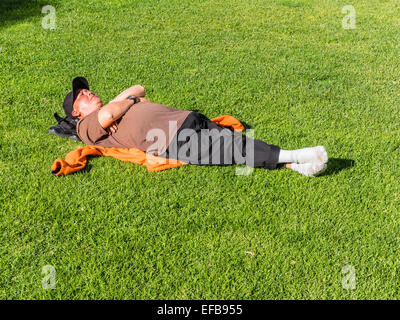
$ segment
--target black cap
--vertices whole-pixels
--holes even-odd
[[[73,79],[72,84],[72,91],[67,94],[64,100],[63,105],[64,110],[67,117],[71,118],[75,118],[72,115],[73,108],[73,104],[79,91],[79,90],[84,89],[90,90],[89,87],[88,81],[83,77],[77,77]]]

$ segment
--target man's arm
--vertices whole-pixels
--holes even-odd
[[[139,85],[135,85],[125,90],[113,99],[111,102],[120,101],[127,99],[130,96],[135,96],[141,98],[145,97],[145,89],[143,86]]]
[[[105,129],[109,128],[114,122],[124,115],[129,108],[133,105],[133,101],[126,99],[130,96],[135,96],[141,98],[145,97],[145,88],[140,85],[135,85],[125,90],[108,103],[108,104],[101,108],[98,114],[98,120],[101,126]],[[112,132],[115,132],[116,128],[110,128]]]
[[[101,126],[105,129],[112,125],[114,121],[118,120],[119,118],[125,114],[134,103],[134,101],[126,99],[124,100],[118,101],[114,101],[114,100],[109,103],[101,108],[98,114],[98,120]]]

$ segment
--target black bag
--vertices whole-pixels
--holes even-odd
[[[58,123],[56,126],[54,126],[50,127],[49,132],[49,133],[65,138],[69,138],[78,141],[82,141],[79,137],[76,132],[76,125],[79,120],[78,118],[74,117],[69,117],[63,118],[56,113],[54,113],[54,116]]]

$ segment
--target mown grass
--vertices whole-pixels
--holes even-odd
[[[397,1],[362,0],[353,2],[357,15],[357,29],[342,29],[342,7],[351,3],[343,1],[202,0],[96,1],[5,1],[0,4],[0,131],[0,299],[13,299],[354,299],[399,298],[399,172],[399,24],[400,6]],[[331,158],[326,175],[310,179],[288,170],[256,170],[249,176],[235,176],[235,167],[208,167],[188,166],[151,174],[143,167],[108,158],[92,158],[84,171],[65,177],[54,177],[49,173],[53,160],[84,144],[50,135],[46,130],[55,123],[52,113],[62,113],[62,102],[71,85],[72,78],[79,75],[87,77],[93,90],[106,102],[133,84],[143,84],[151,101],[179,108],[197,110],[210,117],[232,114],[255,130],[255,137],[288,149],[324,144]],[[56,8],[56,30],[42,29],[42,7],[48,3]],[[44,265],[53,265],[56,271],[56,290],[44,290],[41,285]],[[345,290],[342,286],[344,265],[352,265],[356,272],[356,290]]]

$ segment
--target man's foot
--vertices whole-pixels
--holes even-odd
[[[291,169],[303,175],[308,176],[316,176],[320,174],[325,171],[327,167],[327,163],[319,163],[313,162],[315,163],[302,163],[304,164],[292,163],[291,165]]]
[[[328,155],[326,150],[324,146],[317,146],[315,147],[311,147],[295,150],[293,150],[293,155],[294,161],[292,161],[299,164],[314,163],[320,163],[324,164],[328,162]]]

